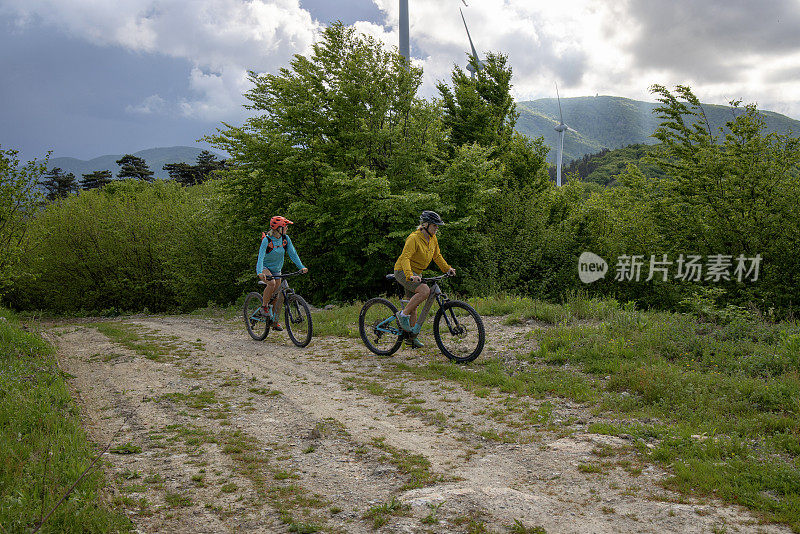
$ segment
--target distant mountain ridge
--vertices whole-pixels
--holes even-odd
[[[605,148],[612,150],[635,144],[655,144],[656,140],[650,136],[661,122],[652,111],[661,104],[611,96],[561,98],[564,123],[577,131],[566,133],[564,141],[564,164],[588,154],[594,154]],[[553,128],[560,122],[557,98],[546,98],[532,101],[517,101],[517,110],[521,113],[516,125],[516,130],[530,138],[543,137],[546,145],[551,149],[547,159],[553,164],[557,151],[558,134]],[[765,120],[768,132],[774,132],[800,134],[800,121],[771,111],[760,111]],[[702,104],[714,132],[733,118],[733,109],[729,106]]]
[[[145,160],[148,166],[154,173],[155,178],[169,179],[169,175],[163,168],[164,164],[183,162],[189,164],[195,164],[198,156],[204,149],[186,146],[175,146],[171,147],[161,147],[142,150],[131,154]],[[68,157],[51,158],[48,163],[48,169],[59,167],[68,173],[72,172],[79,181],[83,175],[96,171],[110,170],[115,179],[120,169],[116,161],[122,158],[124,154],[117,155],[104,155],[88,160],[84,160]],[[225,159],[225,157],[212,150],[208,150],[221,159]]]
[[[615,96],[561,98],[561,104],[565,123],[577,132],[566,132],[564,143],[564,165],[587,154],[595,154],[604,149],[614,150],[633,144],[655,144],[656,140],[651,136],[661,121],[652,113],[659,103],[639,101]],[[557,151],[558,133],[553,129],[559,122],[558,102],[556,98],[546,98],[537,100],[517,102],[517,109],[520,114],[515,130],[531,138],[543,137],[550,150],[547,160],[554,164]],[[193,164],[203,149],[189,146],[175,146],[146,149],[132,154],[144,158],[156,178],[168,179],[168,173],[162,170],[164,164],[181,162]],[[116,163],[124,154],[102,156],[88,160],[82,160],[66,157],[52,158],[48,164],[48,168],[59,167],[67,172],[71,172],[80,180],[81,176],[95,171],[110,170],[116,178],[119,168]],[[767,126],[767,132],[800,135],[800,121],[775,112],[761,111]],[[715,132],[733,117],[733,109],[728,106],[702,104]],[[212,150],[219,159],[226,159],[222,154]]]

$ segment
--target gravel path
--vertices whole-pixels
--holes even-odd
[[[429,347],[416,352],[405,348],[389,359],[374,356],[356,339],[316,336],[305,350],[292,346],[285,334],[272,332],[265,342],[251,341],[240,322],[184,316],[169,317],[129,317],[110,323],[134,332],[138,341],[122,343],[106,336],[92,323],[51,324],[45,330],[57,346],[61,367],[67,373],[91,436],[99,445],[114,441],[108,459],[109,498],[121,502],[140,532],[432,532],[543,532],[551,533],[622,532],[790,532],[781,526],[763,525],[744,509],[667,492],[659,484],[669,473],[643,460],[634,441],[587,432],[589,424],[600,420],[585,406],[559,398],[537,400],[498,393],[486,388],[464,388],[456,381],[419,372],[429,361],[446,362],[442,355]],[[478,361],[507,360],[536,346],[527,334],[543,325],[504,326],[499,318],[486,318],[487,348]]]

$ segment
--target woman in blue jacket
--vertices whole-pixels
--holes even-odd
[[[280,275],[287,251],[293,263],[304,273],[309,271],[302,263],[290,239],[286,234],[288,224],[293,224],[293,222],[281,216],[273,216],[270,221],[270,231],[263,236],[259,251],[256,271],[260,279],[266,283],[263,295],[263,311],[265,315],[272,313],[273,324],[272,329],[279,331],[283,329],[277,321],[278,313],[282,304],[282,295],[279,291],[282,279],[270,277]]]

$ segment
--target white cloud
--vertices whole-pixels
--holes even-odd
[[[689,84],[704,101],[723,104],[735,97],[796,115],[800,109],[800,56],[800,4],[795,0],[776,0],[767,4],[754,0],[681,0],[657,5],[649,0],[625,0],[615,3],[599,0],[564,0],[554,3],[519,0],[485,0],[468,2],[465,8],[460,0],[413,0],[410,7],[410,29],[413,55],[421,57],[425,72],[424,92],[432,95],[435,80],[448,80],[453,63],[464,66],[469,45],[459,12],[462,8],[479,56],[489,50],[507,53],[514,72],[514,96],[520,100],[554,96],[554,86],[557,81],[563,96],[608,94],[653,101],[648,88],[656,82],[664,85]],[[396,29],[398,18],[397,0],[372,0],[386,16],[386,25]]]
[[[166,102],[158,93],[145,98],[139,105],[128,105],[126,108],[126,112],[134,114],[148,115],[153,114],[159,114],[165,111],[166,107]]]
[[[215,120],[231,121],[231,117],[244,115],[242,108],[244,101],[243,94],[251,87],[246,71],[238,68],[229,73],[227,67],[218,72],[205,72],[198,68],[193,68],[190,77],[190,87],[204,98],[191,100],[185,99],[180,102],[180,109],[182,114],[187,117],[200,117]]]
[[[159,54],[188,60],[193,66],[189,86],[198,93],[196,99],[175,104],[183,114],[207,120],[219,120],[242,116],[243,93],[247,90],[246,75],[248,70],[273,71],[287,63],[294,54],[307,52],[320,27],[306,10],[301,9],[297,0],[174,0],[167,2],[148,0],[127,0],[123,2],[109,2],[101,0],[5,0],[3,10],[15,14],[19,21],[30,24],[33,18],[57,27],[69,34],[99,45],[119,46],[133,51]],[[147,109],[154,113],[156,108],[141,104],[127,107],[130,111]],[[166,113],[168,105],[160,108]]]
[[[591,93],[610,76],[624,79],[624,64],[631,60],[622,48],[625,38],[608,32],[619,14],[605,3],[586,0],[564,0],[556,5],[517,0],[487,0],[469,2],[466,8],[460,0],[415,0],[410,7],[410,29],[413,56],[421,57],[425,73],[424,94],[433,95],[436,81],[448,81],[453,65],[465,66],[470,48],[459,8],[463,11],[475,47],[482,58],[489,51],[506,53],[514,72],[514,94],[519,100],[553,96],[555,83],[574,95]],[[394,30],[398,22],[397,0],[372,0],[386,15],[386,24]],[[397,38],[393,33],[391,43],[396,46]]]
[[[466,66],[469,45],[458,8],[462,8],[478,53],[497,51],[507,54],[514,73],[514,96],[520,100],[554,96],[556,81],[563,96],[606,94],[653,100],[647,88],[654,83],[666,85],[689,84],[704,101],[723,104],[734,97],[796,114],[800,111],[800,57],[794,52],[800,45],[800,6],[796,0],[776,0],[767,4],[754,0],[683,0],[657,5],[647,0],[562,0],[556,3],[525,0],[472,0],[466,8],[460,0],[412,0],[409,7],[413,57],[424,69],[423,96],[434,96],[437,81],[448,81],[454,64]],[[188,60],[193,67],[189,82],[195,97],[163,105],[163,113],[172,104],[184,115],[210,120],[236,121],[244,117],[242,94],[250,87],[245,71],[274,72],[289,62],[294,53],[306,54],[322,26],[295,0],[128,0],[119,3],[102,0],[4,0],[0,11],[14,13],[21,24],[40,20],[99,45],[118,46],[144,53],[156,53]],[[398,0],[371,0],[385,16],[383,20],[355,22],[355,28],[393,47],[397,45]]]

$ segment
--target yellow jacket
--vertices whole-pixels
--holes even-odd
[[[441,254],[436,236],[431,236],[427,242],[421,229],[411,233],[407,239],[402,252],[395,264],[394,270],[402,270],[405,274],[407,280],[410,280],[414,273],[421,274],[430,264],[432,259],[436,263],[443,272],[447,272],[451,268],[444,259]]]

